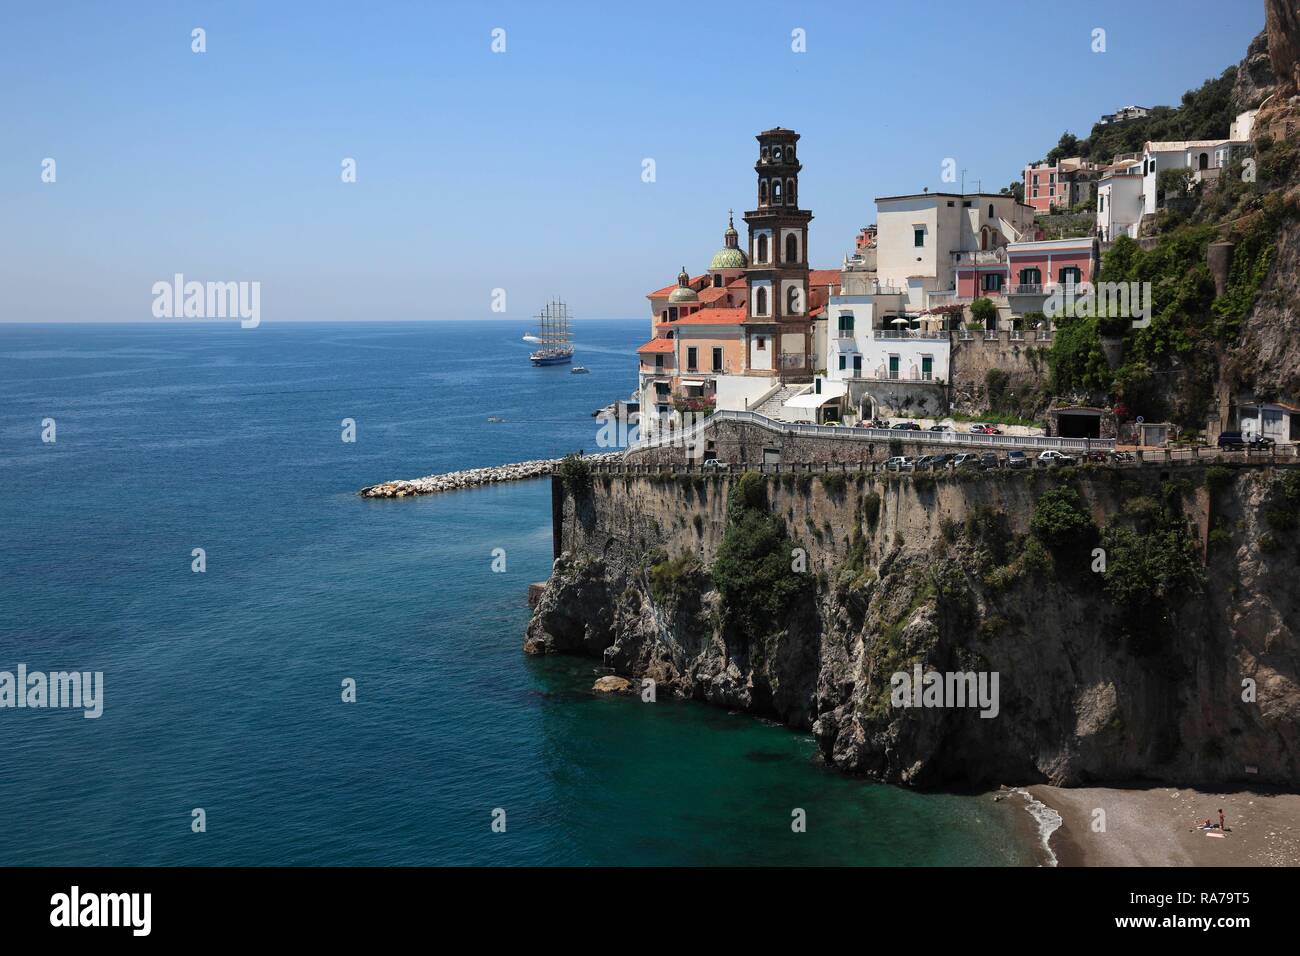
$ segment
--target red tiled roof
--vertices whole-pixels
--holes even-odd
[[[746,277],[742,275],[726,283],[726,287],[730,288],[739,284],[746,284]]]
[[[841,277],[841,269],[811,269],[809,273],[809,286],[830,285],[839,285]]]
[[[709,274],[705,274],[690,278],[688,285],[693,289],[698,292],[702,291],[703,287],[702,282],[711,281]],[[679,286],[675,281],[672,285],[664,287],[646,295],[647,298],[653,298],[667,296]]]
[[[689,315],[678,319],[671,323],[673,326],[703,324],[721,325],[732,324],[739,324],[744,321],[746,309],[743,305],[729,308],[719,307],[705,308]]]
[[[710,303],[730,295],[729,291],[725,288],[709,287],[699,293],[699,298],[702,303]]]
[[[672,353],[674,350],[674,340],[667,338],[654,338],[637,349],[637,353]]]

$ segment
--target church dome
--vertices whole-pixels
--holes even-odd
[[[747,255],[738,248],[728,248],[722,249],[715,254],[710,264],[710,271],[729,269],[743,269],[748,267]]]
[[[689,286],[690,278],[684,266],[678,276],[678,287],[671,292],[668,298],[669,303],[685,303],[698,302],[699,298],[697,292]]]

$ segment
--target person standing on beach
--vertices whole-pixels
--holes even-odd
[[[1221,807],[1218,811],[1219,819],[1219,828],[1221,832],[1226,831],[1226,827],[1224,811]]]

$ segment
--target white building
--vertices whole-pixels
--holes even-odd
[[[1137,238],[1138,227],[1144,211],[1143,185],[1143,160],[1132,159],[1117,163],[1107,169],[1097,187],[1097,236],[1104,241],[1112,241],[1122,235]]]
[[[955,292],[954,253],[959,251],[992,250],[1032,233],[1035,210],[1008,194],[984,194],[923,193],[909,196],[877,197],[878,221],[876,264],[879,287],[904,294],[904,309],[916,313],[940,302],[951,302]]]

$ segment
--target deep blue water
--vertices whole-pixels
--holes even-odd
[[[694,703],[592,698],[593,661],[523,656],[527,582],[546,578],[551,556],[548,482],[529,482],[402,501],[364,501],[355,490],[378,481],[596,448],[595,409],[630,392],[643,321],[579,323],[577,358],[592,374],[529,367],[522,322],[267,324],[246,331],[233,323],[0,327],[0,669],[104,671],[104,716],[88,721],[79,711],[0,709],[0,864],[903,864],[1031,862],[1016,810],[985,797],[921,795],[846,778],[817,766],[808,736]],[[357,680],[358,703],[341,702],[342,679]],[[791,810],[807,811],[807,833],[791,833]],[[206,810],[207,833],[191,833],[191,810]],[[341,442],[341,419],[357,421],[357,442]],[[56,419],[57,442],[40,441],[44,418]],[[207,572],[191,571],[193,548],[206,549]],[[506,549],[507,572],[491,571],[493,548]],[[491,832],[493,809],[506,810],[506,833]]]

